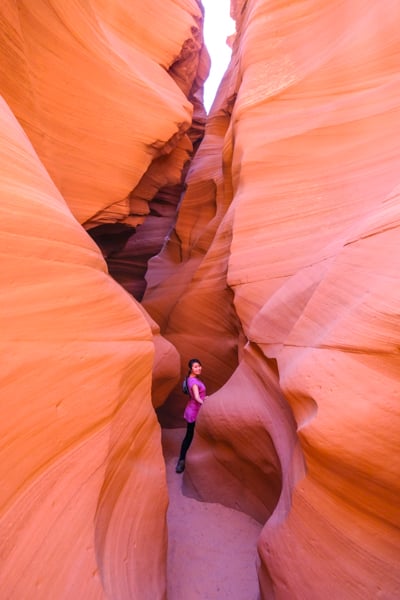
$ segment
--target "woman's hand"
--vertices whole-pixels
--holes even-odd
[[[193,399],[200,404],[204,404],[204,400],[208,399],[210,397],[207,395],[203,398],[205,399],[201,399],[199,392],[199,388],[197,384],[194,384],[191,389],[191,391]]]
[[[194,398],[199,404],[203,404],[203,400],[201,398],[199,394],[199,389],[197,384],[194,384],[192,387],[192,393]]]

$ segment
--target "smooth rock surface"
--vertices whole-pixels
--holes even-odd
[[[154,597],[163,597],[165,589],[166,534],[165,515],[167,500],[164,465],[160,445],[160,430],[150,402],[150,388],[154,349],[150,326],[141,309],[109,276],[99,250],[73,216],[4,100],[0,105],[0,187],[3,192],[0,221],[2,232],[3,262],[1,272],[2,298],[0,318],[2,335],[1,402],[1,492],[0,496],[1,598],[136,598],[144,587]]]
[[[185,57],[186,86],[196,94],[201,81],[196,80],[202,41],[201,34],[202,13],[196,0],[163,3],[161,11],[157,3],[144,4],[139,0],[130,1],[79,0],[68,6],[57,0],[35,2],[7,0],[1,7],[2,25],[0,35],[1,62],[0,88],[2,94],[26,132],[40,158],[77,219],[87,227],[129,219],[131,210],[129,195],[142,180],[153,161],[170,153],[185,136],[192,122],[193,105],[182,90],[184,77],[177,65]],[[157,186],[151,175],[146,186]],[[198,100],[195,113],[201,115]],[[188,54],[187,45],[193,46]],[[167,171],[162,177],[169,179]]]
[[[1,339],[2,353],[0,413],[2,422],[0,517],[1,557],[0,596],[6,600],[64,598],[164,599],[166,592],[166,522],[167,492],[160,429],[151,403],[161,404],[178,379],[180,357],[172,345],[159,335],[159,326],[109,275],[101,253],[83,228],[112,224],[117,246],[124,246],[127,227],[133,230],[150,213],[149,203],[159,188],[180,185],[185,166],[202,134],[204,111],[201,102],[201,87],[208,68],[208,56],[202,44],[202,11],[196,0],[151,3],[93,0],[35,2],[7,0],[0,7],[0,153],[2,268]],[[161,247],[165,234],[164,224],[152,246]],[[110,251],[106,242],[103,256]]]
[[[398,501],[400,465],[398,447],[400,381],[399,331],[400,287],[399,216],[400,46],[397,28],[400,12],[398,2],[271,2],[255,0],[231,2],[237,24],[232,60],[211,111],[204,140],[192,164],[175,231],[163,253],[151,261],[144,304],[185,360],[196,354],[203,360],[205,381],[211,394],[198,425],[204,443],[193,452],[193,485],[203,500],[216,500],[245,511],[266,523],[259,542],[261,597],[294,600],[398,598],[400,594],[399,558],[400,550]],[[168,413],[178,421],[183,406],[178,391],[170,397]]]
[[[203,133],[201,86],[208,64],[201,37],[202,7],[193,0],[172,0],[162,3],[86,0],[76,2],[7,0],[1,5],[0,134],[0,227],[2,231],[1,394],[0,591],[6,600],[69,598],[150,600],[188,593],[194,582],[165,576],[184,559],[178,552],[167,561],[167,490],[160,431],[151,400],[163,425],[181,425],[184,402],[178,384],[192,355],[201,358],[209,397],[200,414],[185,481],[184,520],[201,539],[184,567],[204,570],[203,552],[214,552],[201,530],[210,503],[219,506],[206,523],[229,552],[243,550],[248,558],[260,528],[258,573],[261,600],[394,600],[400,597],[399,463],[400,161],[399,3],[395,0],[360,2],[231,0],[238,33],[232,37],[233,56],[206,125],[206,134],[183,183],[182,177]],[[251,595],[258,593],[252,568],[239,574],[235,593],[226,562],[204,572],[204,589],[212,596],[221,577],[232,600],[242,600],[242,585],[251,580]],[[115,257],[115,277],[131,291],[129,295],[109,276],[104,258],[81,225],[90,230],[110,224],[120,256]],[[185,531],[171,526],[171,548],[185,549]],[[219,526],[233,513],[240,529],[239,540]],[[166,242],[142,281],[147,260],[160,246]],[[109,238],[101,249],[107,260],[115,249]],[[167,231],[177,206],[180,213],[173,232]],[[134,243],[126,227],[143,231]],[[134,263],[138,279],[126,276]],[[143,296],[143,308],[131,296]]]

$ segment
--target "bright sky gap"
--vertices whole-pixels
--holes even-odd
[[[201,0],[205,10],[204,29],[204,37],[205,43],[211,58],[211,68],[209,76],[204,85],[204,104],[207,112],[208,112],[214,100],[218,87],[230,61],[231,55],[231,50],[226,42],[227,37],[235,32],[235,23],[230,17],[230,0]]]

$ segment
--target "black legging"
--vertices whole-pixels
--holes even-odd
[[[185,460],[186,454],[191,444],[193,439],[195,426],[195,422],[187,422],[187,427],[186,434],[182,442],[179,460]]]

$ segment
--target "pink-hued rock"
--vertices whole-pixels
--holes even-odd
[[[163,598],[166,590],[166,484],[159,426],[152,407],[161,404],[177,382],[181,359],[176,350],[159,332],[159,326],[109,275],[100,251],[78,223],[83,224],[97,240],[106,259],[115,254],[142,223],[144,229],[127,260],[131,278],[126,287],[143,291],[143,274],[148,256],[158,252],[173,222],[188,162],[203,135],[205,112],[202,103],[202,85],[210,63],[202,39],[202,9],[196,0],[151,3],[95,0],[79,0],[70,5],[55,0],[34,2],[7,0],[0,7],[0,92],[4,98],[0,106],[0,187],[2,194],[1,220],[3,253],[1,326],[3,354],[2,369],[2,481],[0,519],[2,560],[0,588],[3,598],[142,598]],[[127,273],[117,265],[113,273],[119,282]],[[132,282],[132,263],[139,262],[139,276]]]
[[[139,183],[154,160],[171,152],[186,133],[191,125],[193,106],[184,93],[182,68],[187,76],[187,85],[195,97],[207,70],[207,57],[201,53],[202,43],[201,29],[202,13],[196,1],[174,2],[144,4],[139,0],[130,1],[80,0],[70,5],[54,0],[21,1],[7,0],[1,9],[2,23],[0,42],[2,66],[0,78],[1,92],[27,134],[40,158],[77,219],[89,228],[102,223],[129,220],[130,212],[129,195]],[[201,120],[200,105],[197,99],[195,109],[197,118]],[[201,55],[203,76],[197,75]]]
[[[1,471],[0,514],[1,562],[0,588],[2,598],[138,598],[145,588],[154,599],[164,596],[166,547],[165,514],[167,502],[164,466],[160,448],[160,431],[150,401],[151,372],[154,352],[151,330],[141,308],[111,279],[98,249],[72,215],[24,133],[5,103],[0,101],[0,187],[2,194],[0,225],[2,231],[1,374]]]
[[[296,600],[397,598],[400,594],[398,563],[400,552],[398,499],[400,466],[398,447],[400,383],[399,334],[400,287],[399,218],[400,55],[398,2],[271,2],[257,0],[231,3],[238,30],[234,40],[232,61],[213,106],[203,142],[191,166],[176,228],[162,254],[151,261],[143,303],[184,358],[198,354],[204,364],[204,377],[212,394],[202,410],[184,478],[198,497],[236,507],[266,522],[259,544],[261,597]],[[181,403],[178,392],[169,399],[168,415],[179,415]]]
[[[111,225],[101,250],[105,258],[122,247],[141,223],[152,243],[134,245],[135,258],[140,257],[140,279],[128,284],[142,291],[147,256],[158,252],[173,221],[188,163],[204,132],[205,111],[202,102],[202,85],[210,63],[202,38],[202,10],[197,0],[185,0],[153,3],[94,0],[80,0],[68,5],[57,0],[32,2],[7,0],[0,7],[0,94],[0,154],[1,221],[3,250],[1,327],[2,335],[2,480],[0,522],[2,542],[1,595],[7,598],[142,598],[163,598],[165,593],[166,543],[165,516],[167,500],[164,463],[161,456],[160,430],[152,407],[161,404],[177,382],[181,359],[173,346],[159,334],[158,324],[110,277],[100,251],[80,225],[90,230]],[[112,273],[120,280],[121,270]]]
[[[200,502],[189,493],[181,478],[175,471],[176,459],[184,429],[163,429],[163,450],[165,458],[169,493],[170,499],[167,516],[168,528],[168,576],[167,580],[168,600],[180,600],[185,597],[194,600],[201,600],[215,598],[222,600],[242,599],[259,600],[259,589],[256,570],[257,566],[257,541],[262,525],[244,513],[215,502]]]
[[[202,408],[183,478],[183,490],[192,497],[242,511],[263,525],[258,545],[260,593],[262,600],[346,600],[399,598],[399,360],[400,84],[399,3],[395,0],[364,2],[231,0],[238,33],[230,39],[234,54],[213,106],[200,147],[205,115],[200,98],[209,60],[202,43],[202,9],[196,0],[175,0],[162,3],[116,0],[45,1],[7,0],[1,6],[0,133],[0,227],[2,231],[1,388],[0,595],[11,600],[23,598],[164,599],[166,590],[166,482],[155,406],[164,425],[180,425],[185,398],[178,387],[189,357],[201,358],[209,397]],[[151,260],[146,291],[143,276],[148,258],[159,251],[166,237],[162,252]],[[115,278],[131,293],[127,294],[108,274],[102,252]],[[101,253],[80,224],[101,242]],[[178,206],[179,216],[173,231],[168,232]],[[181,589],[168,580],[171,597]],[[143,308],[130,295],[143,296]],[[196,156],[183,182],[193,152]]]

